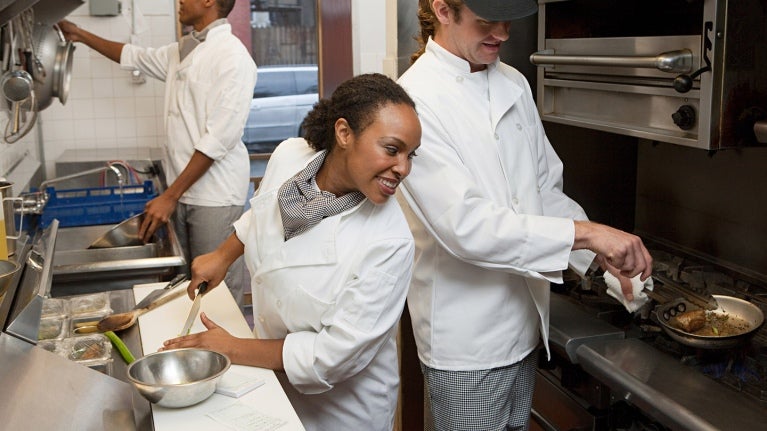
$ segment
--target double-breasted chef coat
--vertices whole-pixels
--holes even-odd
[[[120,63],[124,69],[138,69],[149,76],[165,82],[164,125],[167,137],[165,173],[168,184],[172,184],[188,163],[196,149],[215,161],[208,171],[187,190],[179,200],[183,204],[203,206],[243,206],[246,200],[249,186],[250,166],[247,150],[241,140],[256,81],[256,66],[248,50],[231,32],[231,25],[227,23],[210,28],[205,40],[180,62],[178,46],[175,42],[159,48],[147,48],[126,44],[122,51]],[[148,92],[152,87],[146,86]]]
[[[391,430],[398,396],[398,364],[395,340],[395,330],[403,308],[412,268],[414,243],[406,221],[395,198],[377,206],[367,199],[352,209],[325,219],[304,233],[285,241],[277,198],[278,188],[318,155],[302,138],[292,138],[280,144],[271,157],[262,182],[250,203],[252,208],[235,224],[236,235],[245,246],[245,260],[250,272],[253,295],[254,331],[258,338],[285,338],[283,353],[285,376],[281,376],[283,385],[307,430]]]
[[[420,360],[429,367],[446,370],[483,370],[517,363],[535,349],[541,338],[548,339],[549,301],[549,282],[561,282],[561,271],[570,266],[583,274],[595,256],[589,251],[571,252],[574,239],[574,219],[588,219],[582,208],[562,192],[562,164],[549,143],[537,113],[530,89],[523,75],[511,67],[497,61],[484,71],[471,73],[469,63],[429,40],[425,53],[397,80],[415,100],[423,131],[421,144],[410,174],[400,187],[400,198],[416,239],[416,262],[408,302]]]

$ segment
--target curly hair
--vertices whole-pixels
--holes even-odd
[[[433,38],[439,25],[439,22],[432,7],[432,0],[419,0],[418,18],[421,31],[419,36],[415,37],[419,44],[419,49],[411,55],[410,62],[413,63],[425,52],[425,47],[429,37]],[[460,12],[463,5],[463,0],[444,0],[445,4],[455,13],[455,22],[460,22],[461,16]]]
[[[359,75],[340,84],[329,99],[323,99],[316,103],[313,108],[307,115],[302,124],[303,136],[312,148],[318,151],[325,149],[331,152],[335,145],[335,124],[338,119],[342,118],[346,120],[354,134],[358,135],[375,120],[376,115],[380,109],[389,104],[405,104],[415,108],[415,103],[400,85],[385,75],[377,73]]]

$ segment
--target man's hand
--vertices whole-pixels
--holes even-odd
[[[172,215],[176,210],[177,200],[172,197],[167,193],[164,193],[146,203],[145,208],[145,216],[142,224],[140,227],[138,235],[145,243],[150,241],[153,234],[164,224],[169,222]]]
[[[75,24],[67,20],[63,20],[58,22],[58,26],[62,32],[66,40],[76,42],[80,42],[81,40],[79,33],[80,28]]]
[[[652,257],[638,236],[598,223],[583,221],[575,221],[575,241],[572,249],[588,249],[598,254],[597,260],[603,269],[608,270],[612,267],[611,273],[616,276],[620,275],[628,279],[640,274],[642,282],[650,277],[652,272]],[[622,287],[625,280],[621,280]]]

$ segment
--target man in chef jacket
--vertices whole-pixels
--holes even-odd
[[[242,213],[249,186],[250,167],[247,150],[241,140],[256,80],[256,66],[248,50],[231,32],[231,26],[226,19],[236,0],[179,0],[179,20],[183,25],[192,26],[194,30],[178,42],[157,48],[146,48],[103,39],[65,20],[59,24],[67,39],[83,43],[129,70],[136,69],[166,83],[164,116],[167,136],[167,148],[165,169],[168,187],[163,193],[145,205],[146,216],[139,233],[147,241],[162,224],[172,220],[187,261],[191,262],[197,256],[212,251],[233,232],[233,224]],[[241,309],[243,298],[244,265],[240,258],[230,269],[225,280]]]
[[[422,144],[410,175],[401,186],[399,198],[416,240],[415,269],[407,300],[434,421],[426,429],[449,430],[527,429],[534,383],[536,345],[548,338],[550,282],[562,283],[562,271],[569,267],[582,275],[597,264],[620,278],[623,294],[631,299],[631,277],[649,278],[652,260],[639,237],[589,220],[580,206],[562,192],[562,164],[547,139],[526,80],[517,70],[498,61],[499,45],[508,39],[511,20],[534,14],[538,8],[535,0],[419,0],[419,17],[425,46],[413,56],[416,60],[398,81],[415,101],[423,129]]]

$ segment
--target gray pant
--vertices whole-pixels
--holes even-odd
[[[243,206],[209,207],[183,204],[179,203],[173,217],[174,227],[187,262],[186,273],[191,275],[190,266],[193,259],[198,256],[213,251],[234,232],[233,223],[243,214]],[[243,310],[245,281],[247,277],[243,258],[239,257],[229,268],[224,281],[241,310]]]

